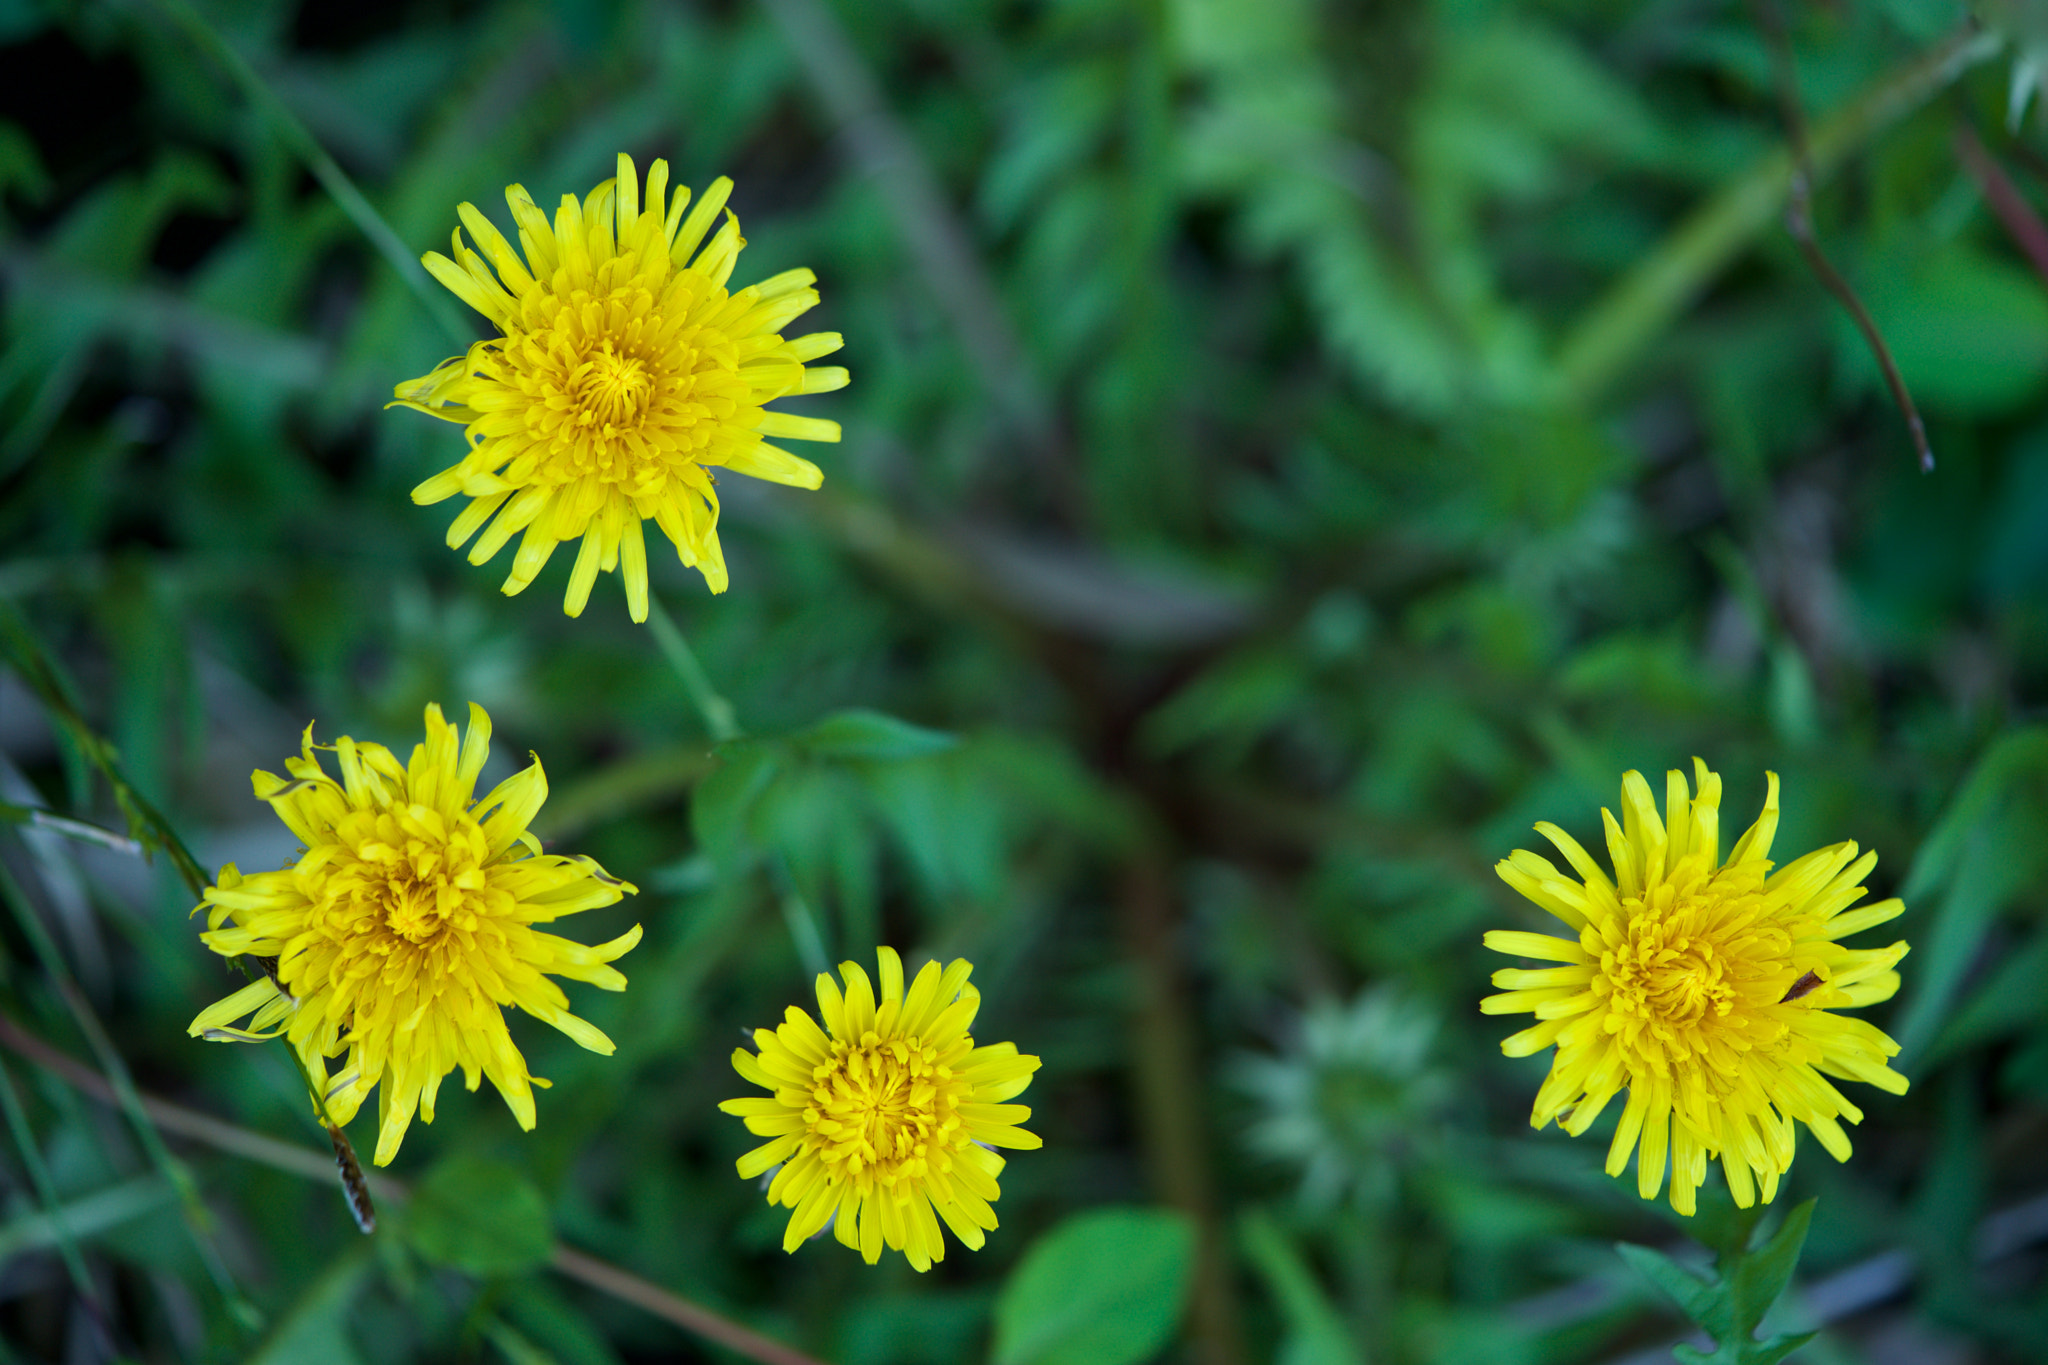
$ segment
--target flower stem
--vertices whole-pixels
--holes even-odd
[[[714,689],[687,641],[661,603],[650,592],[648,623],[658,646],[681,681],[688,696],[699,712],[714,743],[723,743],[741,736],[733,705]]]

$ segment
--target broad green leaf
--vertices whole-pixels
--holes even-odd
[[[739,740],[720,747],[720,765],[696,787],[691,803],[691,822],[698,842],[722,868],[730,868],[744,860],[752,849],[748,820],[757,802],[776,777],[782,758],[775,746],[761,741]]]
[[[2048,293],[2039,277],[2000,258],[1958,244],[1936,255],[1880,259],[1857,284],[1915,401],[1927,409],[1972,416],[2004,414],[2038,395],[2048,377]],[[1877,365],[1845,316],[1836,326],[1850,366],[1874,387],[1878,382]]]
[[[347,1332],[347,1317],[372,1261],[364,1251],[354,1251],[312,1283],[270,1335],[247,1359],[244,1365],[364,1365],[364,1358],[358,1353]]]
[[[1716,1298],[1715,1286],[1662,1253],[1650,1248],[1630,1243],[1618,1243],[1615,1248],[1624,1262],[1668,1297],[1689,1317],[1698,1323],[1711,1311]]]
[[[405,1210],[404,1227],[413,1246],[428,1260],[480,1276],[514,1275],[546,1264],[553,1250],[553,1235],[546,1203],[521,1170],[506,1162],[463,1154],[438,1165],[418,1186]]]
[[[863,709],[851,709],[834,714],[791,737],[798,750],[820,758],[887,761],[920,757],[945,751],[958,744],[955,735],[922,727],[876,711]]]
[[[996,1305],[995,1365],[1129,1365],[1149,1358],[1169,1340],[1189,1291],[1195,1255],[1195,1234],[1186,1216],[1158,1209],[1104,1208],[1072,1217],[1035,1242],[1004,1285]]]

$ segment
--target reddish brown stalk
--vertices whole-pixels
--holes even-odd
[[[2015,244],[2021,249],[2044,280],[2048,280],[2048,228],[1998,163],[1967,124],[1958,122],[1953,141],[1959,159],[1978,186],[1989,206]]]
[[[1754,0],[1755,14],[1772,53],[1775,82],[1793,158],[1786,216],[1787,229],[1812,272],[1850,315],[1869,348],[1906,423],[1923,473],[1932,472],[1935,462],[1922,419],[1892,355],[1875,322],[1849,283],[1834,267],[1817,243],[1812,224],[1811,189],[1814,178],[1804,115],[1799,100],[1789,42],[1774,0]]]
[[[1188,1328],[1195,1359],[1205,1365],[1235,1365],[1245,1359],[1228,1251],[1219,1214],[1200,1086],[1193,1018],[1176,941],[1177,916],[1170,862],[1154,848],[1140,847],[1125,871],[1122,891],[1129,960],[1136,974],[1136,1015],[1133,1026],[1140,1127],[1158,1196],[1194,1219],[1200,1239]]]

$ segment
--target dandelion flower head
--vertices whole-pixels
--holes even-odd
[[[560,542],[582,539],[563,605],[569,616],[581,615],[598,572],[622,568],[631,619],[646,620],[648,588],[643,522],[653,520],[716,593],[726,590],[728,576],[717,532],[719,468],[813,490],[823,481],[819,468],[768,440],[838,441],[838,423],[765,409],[776,398],[836,390],[849,382],[846,369],[807,365],[842,346],[836,332],[784,339],[781,330],[820,301],[810,269],[791,270],[733,293],[726,288],[744,241],[732,213],[712,232],[733,185],[720,177],[692,209],[687,187],[667,196],[667,163],[654,161],[643,189],[631,158],[621,154],[615,176],[581,199],[565,194],[551,221],[520,184],[505,191],[524,259],[491,222],[466,201],[457,208],[481,255],[454,230],[451,257],[429,252],[422,261],[436,278],[501,332],[395,389],[397,404],[465,425],[469,454],[413,490],[414,502],[432,505],[459,493],[472,499],[447,532],[451,549],[481,532],[469,560],[482,565],[518,533],[522,537],[502,591],[515,595],[533,581]]]
[[[191,1034],[225,1042],[285,1036],[313,1084],[324,1085],[324,1114],[336,1125],[347,1124],[373,1089],[380,1091],[376,1164],[389,1164],[415,1114],[431,1123],[441,1080],[459,1066],[471,1092],[488,1076],[524,1130],[535,1126],[534,1078],[509,1033],[502,1009],[514,1006],[556,1027],[585,1048],[609,1056],[615,1046],[600,1030],[570,1013],[554,975],[620,991],[627,981],[610,963],[639,943],[641,927],[593,948],[541,931],[534,926],[616,902],[635,890],[587,858],[543,854],[527,826],[547,796],[539,760],[474,801],[473,788],[489,754],[490,720],[473,704],[465,737],[431,704],[425,711],[425,739],[404,765],[385,746],[342,738],[333,746],[315,746],[308,726],[300,756],[286,761],[289,779],[258,770],[252,784],[304,846],[291,866],[244,876],[231,864],[203,897],[210,930],[201,939],[218,954],[254,958],[264,970],[252,983],[203,1011],[190,1025]],[[330,748],[339,759],[340,782],[322,771],[315,748]],[[327,1058],[346,1057],[337,1074],[328,1074]]]
[[[740,1177],[753,1180],[780,1165],[768,1187],[769,1202],[793,1209],[782,1244],[790,1252],[831,1223],[838,1240],[875,1264],[884,1246],[901,1252],[920,1273],[944,1257],[940,1220],[970,1249],[980,1249],[997,1220],[991,1206],[999,1197],[998,1176],[1006,1163],[994,1148],[1036,1149],[1041,1139],[1016,1127],[1030,1118],[1028,1106],[1005,1103],[1023,1091],[1041,1062],[1006,1043],[977,1047],[968,1031],[980,1003],[966,960],[925,964],[905,992],[902,964],[893,948],[878,948],[880,992],[857,963],[841,963],[844,992],[828,973],[815,983],[823,1029],[804,1010],[791,1005],[780,1027],[755,1031],[756,1052],[737,1049],[732,1060],[739,1075],[772,1095],[729,1100],[719,1106],[769,1142],[737,1160]]]
[[[1577,880],[1536,854],[1519,850],[1496,867],[1503,880],[1571,928],[1573,938],[1518,931],[1489,931],[1484,944],[1497,952],[1564,965],[1498,970],[1481,1010],[1491,1015],[1533,1011],[1537,1023],[1503,1041],[1508,1056],[1529,1056],[1555,1044],[1553,1067],[1536,1096],[1531,1123],[1582,1134],[1622,1089],[1629,1093],[1605,1166],[1618,1177],[1636,1148],[1639,1194],[1654,1200],[1670,1160],[1672,1207],[1690,1216],[1710,1158],[1718,1157],[1737,1205],[1771,1201],[1794,1156],[1796,1123],[1804,1124],[1839,1161],[1852,1151],[1840,1121],[1860,1122],[1863,1114],[1828,1078],[1856,1080],[1902,1095],[1909,1082],[1887,1064],[1900,1047],[1870,1023],[1832,1012],[1889,1000],[1901,982],[1895,967],[1909,945],[1852,950],[1837,941],[1899,916],[1904,906],[1896,898],[1853,909],[1878,858],[1847,841],[1809,853],[1775,870],[1769,855],[1779,817],[1777,774],[1770,774],[1763,812],[1722,863],[1719,856],[1720,777],[1695,758],[1696,796],[1680,771],[1669,772],[1662,820],[1644,777],[1631,770],[1622,778],[1622,821],[1602,810],[1613,879],[1567,833],[1547,821],[1534,827],[1566,857]]]

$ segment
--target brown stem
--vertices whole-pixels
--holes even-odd
[[[695,1334],[766,1365],[822,1365],[815,1358],[758,1333],[651,1282],[566,1245],[557,1242],[551,1263],[558,1272],[641,1308]]]
[[[687,1331],[765,1365],[824,1365],[821,1361],[756,1332],[712,1310],[567,1245],[556,1242],[550,1264],[562,1274],[639,1307]],[[155,1096],[141,1094],[140,1105],[160,1129],[322,1184],[334,1179],[341,1148],[333,1155],[267,1137]],[[39,1065],[83,1093],[111,1107],[120,1103],[114,1087],[104,1076],[0,1015],[0,1045]],[[357,1168],[353,1175],[379,1201],[397,1204],[410,1193],[403,1181]]]
[[[1811,194],[1814,172],[1806,123],[1798,95],[1789,41],[1775,0],[1754,0],[1754,10],[1772,53],[1774,78],[1793,158],[1786,215],[1787,229],[1813,273],[1851,316],[1872,353],[1903,416],[1923,472],[1932,472],[1935,462],[1920,414],[1875,322],[1846,279],[1835,268],[1818,245],[1812,226]]]
[[[258,1134],[146,1093],[139,1093],[141,1107],[159,1129],[283,1171],[325,1183],[335,1178],[335,1159],[330,1155]],[[27,1031],[8,1017],[0,1014],[0,1045],[39,1065],[83,1093],[109,1106],[118,1106],[120,1100],[112,1084],[103,1075]],[[388,1177],[372,1173],[364,1179],[378,1199],[402,1199],[405,1187]]]
[[[1213,1179],[1205,1113],[1197,1071],[1195,1030],[1175,940],[1178,916],[1169,863],[1156,848],[1146,847],[1135,853],[1124,874],[1123,897],[1128,954],[1136,979],[1137,1014],[1134,1023],[1134,1044],[1141,1133],[1159,1196],[1195,1220],[1200,1240],[1190,1315],[1191,1334],[1201,1365],[1234,1365],[1245,1358],[1235,1292]]]
[[[1954,138],[1958,157],[2008,234],[2024,253],[2044,280],[2048,280],[2048,227],[1966,123],[1958,122]]]

